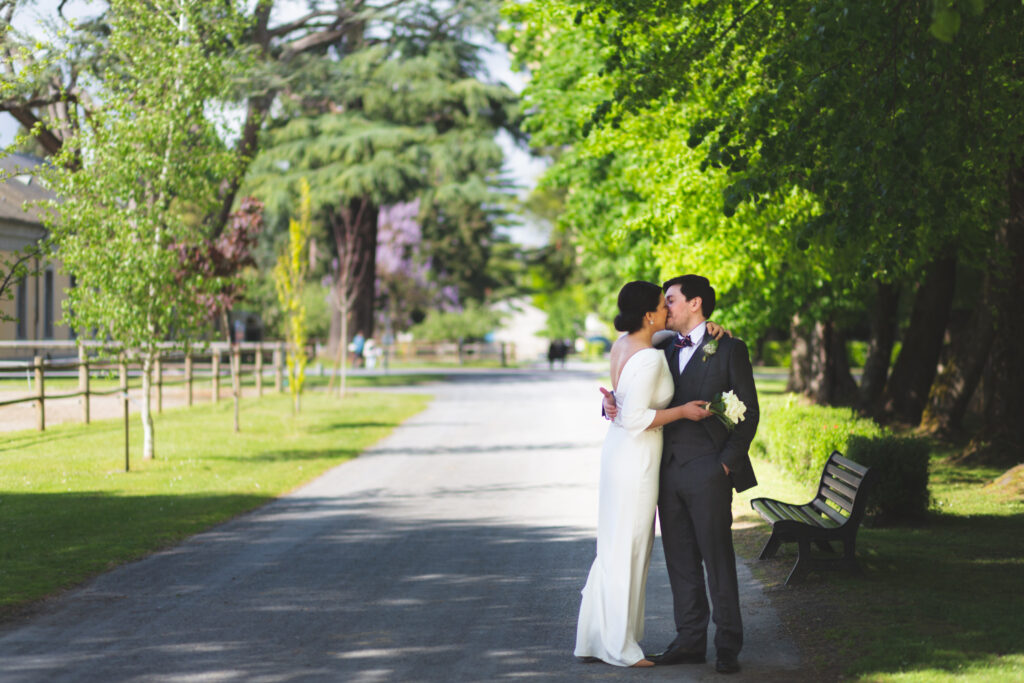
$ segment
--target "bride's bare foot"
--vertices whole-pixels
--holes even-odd
[[[642,659],[631,666],[640,668],[645,667],[652,667],[656,665],[648,659]]]

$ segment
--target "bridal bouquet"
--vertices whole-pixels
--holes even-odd
[[[737,397],[733,391],[723,392],[718,393],[706,407],[707,410],[711,412],[724,424],[727,429],[732,430],[740,422],[744,420],[746,409],[745,404]]]

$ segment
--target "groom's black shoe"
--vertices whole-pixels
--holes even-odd
[[[706,659],[705,652],[687,650],[681,647],[671,647],[663,653],[652,655],[647,655],[647,659],[658,665],[691,664],[705,663]]]
[[[716,672],[726,674],[736,673],[740,671],[740,666],[738,662],[736,654],[726,650],[722,650],[717,653]]]

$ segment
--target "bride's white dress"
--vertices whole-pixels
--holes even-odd
[[[631,666],[645,657],[637,641],[643,637],[645,590],[653,539],[662,443],[662,428],[646,429],[654,419],[654,410],[666,407],[674,394],[673,381],[663,352],[656,349],[642,349],[628,359],[622,370],[615,392],[618,413],[607,434],[602,449],[599,495],[597,554],[582,592],[575,651],[576,657],[596,657],[612,665]]]

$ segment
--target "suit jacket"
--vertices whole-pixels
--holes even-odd
[[[738,492],[755,486],[757,482],[749,457],[749,447],[756,431],[759,418],[759,409],[752,370],[746,345],[739,339],[724,336],[719,342],[717,352],[705,358],[704,347],[711,338],[707,333],[680,376],[678,370],[679,349],[674,346],[674,336],[658,345],[665,353],[675,384],[675,392],[670,406],[681,405],[693,400],[711,401],[717,393],[732,390],[746,406],[745,419],[730,431],[714,416],[698,422],[687,420],[678,420],[664,426],[663,467],[680,466],[696,458],[712,454],[729,468],[733,488]]]

